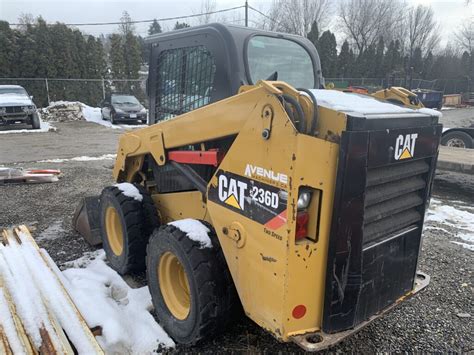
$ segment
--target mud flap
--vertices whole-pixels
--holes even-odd
[[[90,245],[95,246],[102,244],[100,229],[99,210],[99,204],[100,200],[99,196],[92,196],[83,198],[77,207],[72,221],[73,229],[83,236],[84,238]]]

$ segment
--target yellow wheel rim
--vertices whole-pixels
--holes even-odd
[[[190,301],[190,291],[188,279],[184,268],[177,256],[170,252],[167,252],[163,254],[157,267],[157,272],[161,293],[168,309],[175,318],[181,320],[186,319],[190,311],[191,304]]]
[[[124,240],[122,226],[120,219],[119,212],[113,207],[111,206],[107,208],[105,217],[106,223],[106,229],[107,239],[113,253],[118,256],[122,254],[123,250]]]

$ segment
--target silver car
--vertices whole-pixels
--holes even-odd
[[[40,129],[40,121],[36,107],[32,100],[32,98],[23,87],[16,85],[0,85],[0,126],[18,123],[25,123],[31,125],[33,129]]]

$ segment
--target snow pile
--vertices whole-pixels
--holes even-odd
[[[129,183],[120,183],[113,185],[116,186],[125,196],[130,197],[140,202],[143,200],[143,196],[141,195],[139,191],[133,184]]]
[[[349,113],[353,115],[364,115],[387,114],[404,114],[416,112],[440,117],[441,113],[437,111],[425,108],[416,110],[382,101],[370,96],[354,93],[346,93],[341,91],[321,89],[322,90],[311,90],[315,97],[318,105],[334,110]]]
[[[41,110],[42,117],[46,121],[63,122],[81,120],[85,120],[81,111],[81,102],[56,101],[58,102],[53,102],[47,107]]]
[[[36,162],[38,163],[61,163],[69,161],[90,161],[109,160],[113,160],[116,158],[116,154],[106,154],[99,156],[95,157],[87,156],[82,156],[70,158],[61,158],[42,160]]]
[[[462,209],[456,208],[449,205],[445,205],[439,200],[435,199],[431,199],[431,203],[425,219],[426,225],[425,229],[437,229],[442,230],[450,235],[460,239],[461,241],[450,241],[472,251],[474,251],[474,208],[460,202]],[[454,232],[432,225],[440,224],[451,227],[454,231]]]
[[[95,123],[109,128],[116,129],[146,127],[146,125],[140,124],[131,125],[125,124],[112,124],[110,121],[102,120],[101,108],[89,106],[81,102],[75,101],[56,101],[58,102],[53,102],[47,107],[41,110],[47,121],[53,121],[60,122],[81,120]]]
[[[208,234],[210,231],[204,224],[197,220],[188,218],[188,219],[179,220],[168,223],[174,226],[182,231],[187,234],[188,238],[201,244],[201,248],[212,248],[211,240]]]
[[[96,259],[90,262],[84,269],[68,269],[62,272],[66,279],[65,284],[75,303],[84,316],[89,327],[102,326],[102,335],[97,337],[98,342],[107,354],[151,354],[160,347],[174,347],[174,342],[157,323],[149,312],[152,308],[151,296],[147,286],[137,289],[131,289],[117,273],[105,264],[105,254],[102,250]]]

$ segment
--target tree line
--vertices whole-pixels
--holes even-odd
[[[274,0],[267,14],[252,22],[258,28],[301,35],[307,37],[318,49],[324,78],[333,79],[362,78],[404,78],[407,87],[411,79],[453,79],[463,83],[462,90],[474,91],[474,83],[470,84],[474,76],[474,21],[463,21],[454,32],[454,39],[441,49],[439,45],[440,31],[431,8],[424,6],[408,7],[403,0],[341,0],[336,3],[329,0]],[[124,12],[116,33],[94,37],[61,23],[48,24],[41,17],[23,16],[20,20],[21,26],[13,28],[6,22],[0,20],[0,77],[26,78],[99,79],[93,82],[53,81],[49,83],[50,99],[78,100],[94,105],[102,98],[103,90],[117,90],[131,92],[143,98],[143,88],[135,81],[111,81],[111,79],[139,80],[141,66],[148,63],[149,49],[143,37],[137,35],[130,14]],[[36,96],[36,101],[43,105],[47,102],[43,82],[24,82],[20,83]],[[163,29],[156,19],[149,25],[148,35],[161,33]],[[212,0],[203,0],[201,6],[208,13],[215,10],[216,2]],[[190,27],[186,22],[176,22],[172,29]],[[215,21],[210,15],[199,19],[199,24]],[[226,18],[218,20],[226,23]]]
[[[96,106],[102,99],[104,89],[131,93],[144,100],[144,92],[138,81],[141,65],[148,62],[149,50],[141,36],[136,35],[132,20],[127,12],[124,12],[117,32],[107,36],[94,37],[61,23],[49,24],[40,17],[33,19],[30,15],[22,19],[22,25],[13,29],[6,21],[0,21],[0,84],[18,84],[24,86],[34,97],[36,103],[41,106],[47,106],[46,81],[36,80],[1,81],[1,78],[27,78],[70,79],[97,79],[92,81],[48,80],[49,101],[66,100],[75,100]],[[150,25],[148,33],[150,35],[163,32],[160,25],[155,19]],[[176,21],[174,29],[189,27],[186,23]],[[113,81],[113,79],[129,79],[130,81]]]
[[[389,79],[394,77],[403,78],[409,87],[410,79],[423,79],[427,80],[448,79],[462,82],[461,89],[474,91],[474,51],[474,17],[461,18],[459,28],[453,29],[453,36],[444,48],[440,48],[440,28],[430,7],[421,5],[409,6],[403,0],[339,0],[337,3],[329,0],[317,0],[313,1],[301,0],[274,0],[268,15],[261,24],[260,28],[306,36],[317,48],[320,57],[323,75],[327,78],[374,78]],[[327,28],[331,19],[333,31],[328,29],[320,33],[320,28]],[[337,44],[336,33],[341,40]]]

